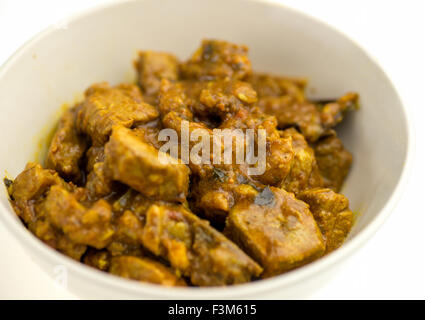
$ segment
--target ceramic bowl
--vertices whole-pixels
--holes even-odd
[[[132,63],[138,49],[171,51],[183,59],[197,48],[202,38],[217,38],[248,45],[254,69],[277,74],[309,77],[308,95],[313,98],[335,98],[348,91],[358,91],[361,96],[361,109],[349,115],[339,130],[343,142],[354,155],[354,162],[343,192],[350,200],[351,207],[358,215],[356,223],[346,243],[339,249],[315,262],[277,277],[236,286],[217,288],[169,288],[126,280],[100,272],[74,261],[44,245],[25,228],[11,208],[4,185],[0,189],[0,219],[36,262],[51,275],[58,265],[66,269],[68,289],[81,297],[96,298],[178,298],[182,299],[219,298],[298,298],[307,296],[327,280],[336,268],[369,239],[387,217],[400,195],[410,163],[411,143],[410,128],[404,107],[392,83],[374,59],[348,37],[322,22],[284,6],[263,1],[229,0],[147,0],[143,1],[121,1],[99,7],[77,15],[40,33],[17,51],[0,69],[0,126],[3,136],[0,142],[0,171],[14,177],[23,169],[27,161],[34,160],[36,151],[54,124],[64,103],[72,104],[91,83],[108,80],[112,84],[135,79]]]

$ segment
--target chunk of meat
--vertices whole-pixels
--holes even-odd
[[[267,114],[263,112],[257,107],[253,107],[251,108],[241,108],[234,114],[221,123],[219,127],[221,129],[235,129],[233,128],[241,129],[244,131],[247,129],[264,129],[266,132],[268,138],[279,138],[279,133],[277,129],[277,121],[275,116]]]
[[[121,216],[115,221],[116,231],[114,235],[112,243],[109,244],[107,248],[112,256],[124,255],[143,256],[143,249],[141,246],[143,231],[143,226],[142,222],[133,212],[129,210],[125,210]]]
[[[184,105],[198,116],[214,116],[226,118],[219,128],[224,130],[222,135],[226,137],[230,134],[234,137],[232,145],[233,158],[245,145],[245,139],[242,146],[236,143],[236,129],[240,132],[239,136],[243,138],[243,132],[247,129],[264,129],[269,133],[273,133],[267,135],[267,152],[265,173],[259,177],[263,183],[276,185],[284,179],[289,170],[293,152],[290,141],[280,138],[276,129],[276,120],[265,115],[258,110],[251,112],[244,108],[256,102],[255,91],[246,83],[227,79],[205,82],[199,97],[190,99],[180,98],[173,108],[164,99],[160,99],[160,108],[166,112],[162,119],[163,125],[168,128],[174,129],[179,135],[185,120],[189,136],[196,130],[201,129],[208,138],[210,145],[210,156],[207,160],[211,160],[214,147],[213,131],[202,122],[191,121],[192,114],[188,119],[187,114],[178,109]],[[190,160],[189,165],[193,173],[201,177],[211,176],[214,165],[210,163],[197,164]],[[178,86],[183,92],[186,98],[186,91],[182,82],[173,85]],[[199,142],[189,141],[189,145],[191,148]],[[221,145],[221,151],[222,155],[225,149]]]
[[[45,169],[44,170],[40,164],[29,162],[23,172],[20,173],[13,182],[11,189],[11,196],[14,201],[26,201],[35,199],[40,196],[48,190],[51,185],[58,184],[64,184],[63,180],[60,177],[54,170]]]
[[[107,174],[106,171],[106,167],[104,162],[98,162],[93,165],[93,169],[88,174],[86,183],[85,187],[87,192],[88,197],[93,200],[109,195],[113,190],[113,182]]]
[[[217,116],[226,116],[231,117],[230,110],[235,111],[242,107],[245,103],[236,96],[239,85],[232,81],[222,80],[218,81],[204,82],[198,91],[198,95],[190,94],[190,98],[188,98],[186,83],[181,82],[174,84],[174,88],[178,91],[182,90],[182,94],[176,93],[172,88],[167,91],[164,97],[168,97],[172,100],[160,99],[160,106],[162,117],[162,123],[164,127],[172,129],[176,131],[182,141],[182,135],[184,128],[187,128],[188,137],[192,137],[196,132],[203,132],[209,142],[211,156],[214,148],[213,130],[209,127],[207,122],[194,119],[192,111],[196,114],[197,117],[201,116],[205,118]],[[189,165],[192,171],[200,175],[204,175],[212,170],[213,166],[209,163],[195,163],[190,160]],[[199,141],[190,139],[189,144],[190,149],[197,145]],[[248,95],[250,93],[243,91],[247,88],[238,93],[244,92]],[[243,99],[250,101],[246,96]],[[223,151],[223,145],[219,150]],[[209,161],[213,157],[208,157]]]
[[[259,98],[268,97],[277,97],[287,95],[292,97],[298,102],[303,102],[306,100],[304,94],[304,90],[307,84],[307,80],[303,78],[294,78],[280,77],[267,74],[254,73],[244,81],[249,82],[257,93]]]
[[[106,172],[104,146],[91,146],[86,153],[86,171],[87,173],[85,186],[86,194],[90,200],[96,200],[109,195],[113,192],[113,182]]]
[[[142,141],[130,130],[123,127],[116,127],[113,132],[109,142],[105,145],[105,163],[112,178],[128,185],[145,195],[149,197],[172,201],[183,201],[187,195],[189,182],[189,168],[176,159],[166,154],[159,151],[150,145]]]
[[[290,170],[294,152],[291,139],[281,137],[276,127],[277,123],[274,117],[265,115],[259,110],[254,108],[249,110],[241,106],[237,112],[226,119],[220,126],[224,137],[232,136],[232,164],[215,163],[199,165],[189,164],[193,174],[197,176],[192,179],[191,190],[191,204],[196,213],[200,214],[215,222],[223,223],[230,209],[238,199],[252,193],[257,186],[265,187],[261,184],[278,185],[285,179]],[[249,129],[253,129],[254,149],[258,150],[258,128],[266,131],[265,144],[266,155],[263,173],[250,177],[248,171],[252,164],[245,162],[239,164],[236,160],[237,154],[242,146],[243,153],[248,142],[243,135]],[[165,126],[178,130],[181,126],[183,119],[171,111],[163,120]],[[189,133],[199,128],[203,128],[208,134],[210,141],[213,140],[213,131],[204,127],[203,123],[188,122]],[[242,144],[238,144],[235,137],[242,135]],[[221,145],[222,162],[226,147]],[[212,141],[210,151],[215,149]]]
[[[224,224],[226,218],[230,210],[235,203],[245,198],[251,198],[256,195],[258,189],[264,186],[241,172],[238,167],[224,168],[221,166],[215,166],[210,176],[196,177],[191,182],[191,193],[189,198],[192,210],[197,214],[204,217],[213,222],[220,224]]]
[[[258,105],[264,113],[276,116],[280,128],[286,128],[292,126],[297,126],[308,141],[316,141],[324,132],[321,121],[321,115],[319,109],[314,104],[307,102],[297,102],[291,95],[283,95],[285,96],[274,97],[272,96],[259,99]]]
[[[155,104],[157,96],[159,92],[161,81],[163,79],[174,81],[178,80],[179,72],[179,64],[178,60],[174,55],[162,52],[146,51],[139,51],[138,60],[134,63],[138,74],[138,82],[144,94],[144,98],[148,103]]]
[[[111,265],[109,271],[110,273],[118,276],[143,282],[159,284],[166,286],[187,286],[184,280],[176,276],[172,269],[168,268],[160,263],[148,258],[142,258],[131,256],[120,256],[111,258]]]
[[[86,91],[86,96],[77,115],[77,128],[90,136],[94,145],[98,146],[104,144],[108,139],[114,125],[120,125],[126,127],[148,122],[157,118],[159,114],[155,107],[141,101],[141,94],[137,95],[137,87],[128,85],[114,87],[110,87],[106,84],[101,84],[93,86]]]
[[[301,200],[308,204],[312,213],[320,228],[325,240],[326,246],[326,253],[334,250],[341,246],[351,229],[353,222],[353,213],[349,209],[349,203],[347,198],[343,195],[326,188],[317,188],[302,192],[298,197]]]
[[[187,62],[181,65],[182,77],[201,80],[209,80],[223,78],[227,78],[242,79],[247,76],[252,72],[251,67],[251,63],[247,55],[249,49],[245,46],[217,40],[203,40],[201,46],[192,56]]]
[[[237,203],[232,209],[227,219],[224,233],[237,243],[241,248],[262,265],[264,269],[263,278],[277,275],[314,260],[321,256],[324,252],[325,248],[321,233],[307,205],[282,189],[271,187],[260,192],[252,203],[248,201]]]
[[[117,221],[117,228],[116,237],[121,239],[129,244],[134,245],[132,244],[140,243],[142,238],[143,232],[143,225],[141,221],[135,214],[128,210],[126,210],[119,218]]]
[[[239,129],[245,132],[249,129],[253,130],[254,134],[254,150],[259,153],[260,140],[259,139],[260,130],[264,130],[265,134],[265,149],[266,153],[265,162],[265,171],[261,174],[253,177],[263,184],[277,186],[285,179],[289,172],[294,155],[294,151],[292,145],[291,140],[286,137],[281,137],[277,128],[277,122],[275,117],[265,114],[257,108],[252,108],[249,110],[243,108],[229,118],[220,125],[220,129]],[[233,149],[237,150],[236,144]]]
[[[334,127],[341,122],[345,113],[358,107],[358,94],[351,92],[346,94],[335,101],[324,103],[313,103],[308,101],[305,96],[304,91],[306,85],[306,81],[302,79],[295,79],[272,76],[265,74],[254,74],[246,80],[250,83],[257,92],[259,99],[258,104],[262,111],[268,114],[276,116],[280,128],[284,129],[291,126],[297,126],[307,140],[313,142],[319,139],[329,129]]]
[[[281,137],[291,138],[294,152],[294,156],[291,165],[290,172],[282,182],[280,186],[282,188],[289,192],[297,194],[306,189],[322,186],[323,182],[319,170],[313,149],[308,144],[302,135],[293,128],[291,128],[281,132]]]
[[[257,102],[257,94],[249,84],[245,82],[226,79],[221,80],[211,81],[205,83],[199,95],[199,103],[194,104],[193,109],[196,114],[202,116],[214,115],[223,119],[230,116],[244,106],[249,106]]]
[[[216,125],[217,119],[223,119],[229,117],[239,109],[244,106],[250,106],[257,101],[256,93],[248,83],[232,79],[225,78],[211,81],[203,81],[185,80],[172,83],[169,81],[163,80],[161,84],[161,92],[159,102],[159,108],[163,117],[169,112],[173,111],[183,118],[189,121],[193,120],[195,115],[197,119],[209,124],[213,127]]]
[[[219,223],[224,223],[228,213],[233,205],[235,200],[232,192],[227,190],[222,190],[220,186],[216,186],[208,180],[203,179],[192,188],[192,198],[193,200],[191,208],[194,212],[202,216],[211,221]]]
[[[60,230],[53,225],[46,216],[40,216],[37,220],[33,222],[28,225],[29,230],[38,238],[49,246],[78,261],[80,261],[81,258],[86,251],[87,246],[83,244],[77,243],[72,240]]]
[[[213,132],[204,123],[200,122],[188,121],[186,120],[176,112],[174,111],[168,113],[163,117],[162,121],[165,128],[173,129],[177,134],[179,138],[179,141],[184,141],[182,136],[186,129],[188,139],[196,131],[204,133],[207,138],[210,145],[210,152],[212,149],[212,145],[211,147]],[[189,144],[184,146],[188,148],[185,156],[182,157],[182,144],[180,144],[179,153],[179,157],[183,160],[188,162],[188,165],[192,172],[200,176],[204,176],[213,171],[213,167],[211,163],[206,163],[202,161],[197,162],[192,160],[194,159],[191,155],[190,157],[190,152],[192,149],[199,141],[194,141],[191,139],[189,139]],[[207,155],[209,160],[211,155]],[[200,141],[203,138],[199,138]]]
[[[195,211],[214,221],[223,222],[234,201],[241,196],[239,190],[247,190],[248,186],[239,187],[238,176],[243,176],[249,180],[247,173],[249,164],[245,163],[237,164],[235,158],[241,146],[236,143],[236,139],[232,141],[232,164],[214,163],[204,163],[198,164],[190,161],[189,166],[196,177],[192,182],[191,195],[193,207]],[[276,128],[276,121],[274,117],[269,117],[261,113],[257,117],[242,107],[235,115],[222,123],[219,129],[240,129],[241,133],[248,129],[263,129],[268,133],[266,139],[266,157],[265,172],[255,178],[263,183],[278,185],[288,174],[293,156],[291,139],[281,138]],[[175,130],[180,133],[184,119],[173,111],[168,113],[163,119],[164,126]],[[206,134],[211,144],[210,153],[214,151],[213,132],[202,123],[188,121],[187,125],[189,134],[201,128]],[[224,159],[224,148],[222,144],[220,151],[222,155],[220,159]],[[193,147],[194,143],[190,141],[188,146]],[[223,131],[223,135],[230,134]]]
[[[181,81],[174,83],[165,79],[163,79],[161,83],[160,90],[158,107],[162,117],[166,116],[169,112],[174,112],[180,116],[187,120],[193,120],[193,114],[189,107],[193,104],[191,95],[189,95],[188,88],[192,83],[185,82]],[[198,84],[193,84],[197,89]]]
[[[341,141],[333,131],[330,135],[319,140],[314,146],[315,155],[320,173],[323,178],[323,186],[330,188],[337,192],[341,190],[342,185],[348,174],[352,161],[352,155],[343,145]]]
[[[342,121],[345,114],[348,111],[358,108],[358,94],[353,92],[349,92],[338,99],[337,101],[328,103],[324,105],[321,111],[321,119],[322,125],[326,128],[332,128]]]
[[[33,163],[28,163],[24,171],[16,177],[9,189],[12,205],[15,211],[28,227],[31,232],[38,238],[53,248],[60,251],[74,259],[79,260],[86,250],[85,245],[75,243],[55,227],[54,227],[41,208],[44,204],[46,193],[55,185],[70,190],[74,187],[65,183],[54,170],[44,169],[39,164]]]
[[[139,87],[133,84],[126,83],[122,83],[117,85],[113,87],[110,86],[108,82],[99,82],[101,83],[96,83],[87,88],[85,92],[85,97],[89,96],[97,92],[106,92],[112,90],[110,89],[115,89],[120,91],[120,92],[133,100],[138,103],[143,102],[143,97]]]
[[[111,206],[103,199],[96,201],[93,206],[88,209],[78,202],[76,198],[62,187],[56,185],[51,187],[48,193],[42,209],[49,220],[53,225],[59,229],[73,241],[78,244],[89,245],[98,249],[104,248],[111,240],[114,233],[114,229],[111,223],[112,217]]]
[[[9,190],[14,208],[23,221],[27,224],[35,221],[37,217],[37,214],[34,207],[35,203],[48,191],[51,186],[56,184],[65,186],[65,183],[54,170],[45,169],[39,164],[29,162],[23,172],[20,173],[13,182]]]
[[[136,135],[143,141],[151,145],[157,149],[161,148],[165,142],[159,140],[159,136],[162,129],[162,127],[159,123],[158,124],[159,120],[147,124],[145,125],[137,126],[136,128],[132,129],[132,132]]]
[[[259,99],[258,105],[263,112],[267,114],[276,116],[279,127],[284,129],[291,126],[297,126],[305,137],[309,140],[317,140],[323,132],[321,121],[320,112],[318,108],[313,104],[308,102],[304,94],[304,89],[306,85],[306,80],[277,77],[264,74],[255,74],[246,81],[251,83],[253,87],[257,92]]]
[[[267,141],[266,154],[266,167],[265,172],[257,177],[258,180],[266,185],[277,186],[287,177],[290,172],[291,168],[291,163],[295,160],[293,160],[296,153],[294,155],[294,150],[291,139],[285,138],[278,138],[276,139],[270,139]]]
[[[88,172],[92,171],[95,164],[99,162],[103,162],[105,157],[104,152],[104,147],[103,145],[101,146],[91,146],[86,152],[86,171]]]
[[[144,221],[144,215],[146,211],[155,201],[155,200],[149,198],[131,188],[130,188],[113,202],[113,211],[117,213],[122,214],[126,211],[128,211],[136,216],[130,221],[135,221],[137,216],[137,220]],[[117,230],[117,234],[119,234],[119,230]],[[119,222],[122,220],[118,220],[118,224]]]
[[[200,219],[189,211],[180,206],[173,205],[153,204],[146,213],[146,222],[143,232],[143,243],[146,248],[156,255],[168,260],[172,266],[183,274],[190,277],[192,284],[206,286],[219,286],[246,282],[260,274],[262,269],[234,244],[223,235],[210,226],[208,222]]]
[[[65,112],[59,122],[58,127],[54,135],[49,148],[46,160],[46,167],[57,171],[62,176],[75,181],[79,181],[81,178],[81,172],[79,166],[81,160],[87,147],[87,142],[85,138],[77,132],[75,121],[76,121],[76,109],[72,109]]]
[[[102,271],[106,271],[109,269],[111,256],[110,255],[108,251],[104,250],[98,250],[91,248],[86,252],[84,256],[83,263],[87,265],[100,270]]]

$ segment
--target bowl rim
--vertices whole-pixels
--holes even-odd
[[[401,197],[411,172],[414,155],[414,137],[411,117],[397,89],[385,71],[378,62],[376,58],[350,37],[333,26],[317,18],[299,10],[271,0],[243,0],[246,1],[260,3],[267,6],[274,6],[287,11],[291,14],[300,16],[322,26],[344,38],[358,48],[379,70],[386,79],[399,101],[404,118],[406,132],[407,146],[404,164],[398,181],[387,202],[372,221],[354,237],[337,250],[326,256],[302,267],[272,278],[225,287],[165,287],[158,285],[133,281],[114,276],[87,266],[68,257],[56,251],[45,244],[26,229],[17,216],[9,214],[14,210],[0,202],[0,217],[6,228],[24,248],[25,253],[31,251],[40,256],[39,260],[48,260],[53,264],[65,266],[72,273],[94,283],[98,286],[106,286],[110,289],[122,290],[136,297],[148,296],[154,299],[164,299],[172,297],[176,299],[190,299],[246,297],[255,295],[260,298],[259,294],[280,288],[287,288],[315,276],[320,272],[334,266],[350,256],[364,244],[375,233],[388,217]],[[18,58],[23,54],[34,44],[57,30],[56,25],[51,25],[32,37],[16,50],[0,67],[0,81]],[[57,23],[73,22],[82,18],[112,7],[123,5],[133,2],[140,2],[145,0],[123,0],[119,1],[109,1],[81,11],[61,20]]]

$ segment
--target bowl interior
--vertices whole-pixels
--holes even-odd
[[[34,160],[37,151],[58,117],[63,103],[72,104],[91,83],[107,80],[113,84],[134,79],[132,62],[138,49],[147,49],[169,51],[184,59],[195,50],[202,38],[218,38],[248,45],[254,69],[278,74],[309,77],[309,96],[320,98],[335,98],[348,91],[358,91],[361,96],[361,110],[350,114],[338,130],[346,146],[354,155],[353,166],[343,192],[350,200],[351,208],[360,214],[349,238],[353,238],[373,221],[390,198],[401,176],[407,153],[408,138],[405,115],[400,101],[390,82],[378,66],[352,41],[326,25],[284,7],[256,1],[228,0],[201,1],[187,0],[147,0],[122,2],[118,5],[106,6],[71,19],[60,27],[46,31],[24,46],[0,71],[0,127],[4,135],[0,143],[0,172],[14,178],[29,160]],[[0,195],[0,201],[8,210],[1,209],[1,215],[14,216],[2,184]]]

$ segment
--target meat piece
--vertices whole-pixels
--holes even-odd
[[[199,218],[181,206],[173,205],[153,204],[146,213],[146,221],[143,232],[143,245],[154,254],[167,260],[172,266],[183,274],[189,276],[192,284],[206,286],[219,286],[246,282],[261,273],[261,268],[233,243],[220,233],[210,226],[208,222]]]
[[[173,111],[187,120],[193,120],[193,114],[189,107],[193,104],[193,97],[200,93],[199,85],[195,82],[193,86],[196,88],[196,93],[190,93],[188,89],[192,87],[192,82],[185,82],[181,81],[174,83],[165,79],[163,79],[161,83],[158,107],[160,111],[162,117],[166,116],[168,113]]]
[[[209,163],[194,163],[192,156],[189,160],[189,166],[194,174],[201,178],[211,178],[214,174],[214,168],[221,170],[247,173],[248,167],[253,166],[244,161],[241,163],[236,163],[236,156],[241,149],[244,156],[246,142],[244,132],[248,129],[262,129],[266,130],[265,147],[266,154],[265,161],[265,171],[255,178],[266,184],[278,185],[288,174],[293,156],[293,152],[290,139],[281,138],[276,128],[276,120],[263,114],[253,114],[242,108],[234,115],[220,125],[223,136],[232,135],[232,164],[223,164],[224,156],[225,145],[223,142],[218,150],[221,154],[221,162],[217,164],[212,163],[214,148],[213,130],[206,127],[205,124],[191,121],[186,123],[189,135],[196,130],[201,129],[205,134],[210,143],[210,156],[208,157]],[[169,112],[163,119],[163,123],[165,127],[173,129],[180,135],[184,119],[175,112]],[[257,135],[258,131],[254,130],[254,140],[255,150],[257,150],[258,142]],[[189,141],[189,147],[191,148],[199,142],[197,141]],[[238,143],[237,135],[241,138],[241,144]],[[230,128],[230,132],[223,131]],[[233,129],[241,129],[237,131]]]
[[[267,74],[255,73],[248,77],[245,81],[249,82],[257,93],[259,98],[270,97],[277,97],[287,95],[292,97],[298,102],[303,102],[306,100],[304,94],[304,90],[307,84],[307,80],[302,78],[295,78],[279,77]]]
[[[322,188],[317,188],[302,192],[298,197],[301,200],[307,203],[310,207],[310,209],[324,237],[326,248],[326,253],[334,250],[341,246],[352,227],[353,221],[353,214],[349,209],[349,203],[347,198],[341,194],[336,193],[330,189]]]
[[[197,177],[191,180],[191,193],[189,198],[192,210],[197,214],[204,217],[213,222],[224,225],[225,220],[230,210],[236,202],[247,197],[251,197],[256,194],[256,189],[264,186],[241,172],[237,166],[226,168],[222,166],[215,166],[210,176]]]
[[[115,221],[116,231],[112,243],[108,246],[108,250],[113,256],[122,255],[128,255],[139,256],[143,255],[143,250],[141,246],[143,231],[143,225],[141,221],[133,212],[129,210],[125,210],[121,216]]]
[[[77,115],[77,128],[91,137],[94,145],[98,146],[104,144],[108,139],[114,125],[119,125],[127,127],[151,121],[158,117],[158,111],[152,106],[141,101],[141,94],[137,95],[137,87],[128,85],[123,85],[115,87],[110,87],[106,84],[101,84],[90,87],[86,92],[86,96]]]
[[[126,210],[118,219],[116,223],[117,227],[116,235],[115,239],[121,239],[121,241],[126,242],[131,245],[134,245],[141,242],[142,237],[143,233],[143,226],[140,220],[135,214],[128,210]]]
[[[54,170],[43,169],[40,164],[32,163],[28,163],[24,171],[19,174],[13,182],[9,190],[13,206],[17,213],[26,224],[36,221],[37,214],[34,207],[35,203],[48,191],[51,186],[56,184],[65,186],[65,183]]]
[[[223,119],[233,114],[244,106],[249,106],[257,102],[257,94],[248,83],[234,80],[224,79],[225,80],[210,81],[205,83],[199,95],[199,102],[193,105],[194,112],[201,116],[215,115]]]
[[[304,89],[306,85],[306,80],[277,77],[264,74],[255,74],[246,81],[251,83],[253,87],[257,92],[259,98],[258,105],[263,112],[267,114],[276,116],[279,127],[284,129],[291,126],[297,126],[305,137],[309,140],[315,141],[319,138],[323,131],[319,109],[313,104],[308,102],[304,94]]]
[[[289,173],[291,169],[291,164],[294,158],[294,150],[292,146],[292,140],[285,138],[279,138],[277,139],[268,139],[266,150],[267,150],[266,159],[266,168],[265,172],[261,175],[257,177],[258,180],[266,185],[277,186],[286,178]]]
[[[87,162],[86,167],[86,171],[88,172],[92,171],[95,164],[99,162],[103,162],[105,157],[104,152],[104,147],[103,145],[101,146],[92,146],[87,150],[86,154]]]
[[[185,130],[181,128],[187,128],[188,137],[190,137],[195,130],[199,131],[204,133],[207,137],[211,146],[213,132],[202,122],[187,121],[176,112],[174,111],[168,113],[163,117],[162,121],[165,128],[173,129],[177,134],[179,138],[179,141],[183,141],[182,134]],[[196,162],[193,161],[193,157],[190,156],[190,152],[194,146],[199,142],[190,140],[189,141],[188,149],[186,153],[186,156],[182,157],[182,152],[179,153],[179,157],[183,160],[187,161],[190,168],[192,172],[200,176],[204,176],[212,172],[213,167],[211,163],[203,163],[202,161]],[[209,150],[212,152],[212,145]]]
[[[289,172],[294,153],[293,148],[291,144],[291,140],[285,137],[281,137],[277,128],[276,117],[265,114],[257,108],[247,109],[243,108],[230,117],[220,125],[220,129],[241,129],[244,133],[248,129],[254,129],[254,151],[258,154],[260,149],[259,130],[264,130],[265,134],[265,149],[266,153],[265,162],[265,170],[262,174],[253,176],[263,184],[277,186],[283,181]],[[238,150],[235,144],[233,150]],[[240,171],[246,172],[247,168]],[[257,162],[257,166],[261,163]]]
[[[162,128],[158,122],[160,121],[158,120],[145,125],[141,125],[131,130],[137,136],[144,142],[145,142],[149,144],[157,149],[160,149],[165,142],[158,139],[160,133]]]
[[[81,158],[82,158],[87,147],[87,140],[77,132],[75,123],[76,119],[76,109],[72,109],[65,112],[60,121],[49,148],[46,160],[46,167],[57,171],[62,176],[75,181],[79,181],[81,178],[81,174],[79,166]]]
[[[53,248],[60,251],[74,259],[79,260],[86,250],[86,246],[82,244],[77,244],[72,241],[58,229],[54,227],[41,208],[44,204],[46,195],[53,185],[70,190],[74,187],[65,183],[54,170],[44,169],[39,164],[33,163],[28,163],[24,171],[18,175],[9,189],[13,208],[35,236]]]
[[[192,190],[193,200],[191,208],[194,212],[202,216],[211,221],[219,223],[224,223],[228,213],[234,203],[234,197],[231,191],[226,191],[204,179],[198,184],[194,186]]]
[[[279,133],[277,129],[277,121],[275,116],[267,114],[263,112],[257,107],[253,107],[251,108],[241,108],[234,114],[233,114],[222,122],[219,127],[221,129],[241,129],[244,131],[247,129],[264,129],[266,132],[268,138],[279,138]]]
[[[84,256],[83,262],[87,265],[93,267],[102,271],[107,271],[109,268],[110,264],[110,260],[111,258],[109,252],[105,250],[96,250],[92,248],[88,250]]]
[[[201,82],[192,80],[186,80],[173,83],[163,80],[161,87],[161,92],[159,102],[159,108],[163,117],[172,110],[188,121],[193,121],[193,113],[198,118],[207,123],[212,121],[211,117],[217,117],[223,119],[230,116],[240,108],[244,106],[249,106],[257,101],[257,97],[256,93],[248,83],[226,78],[212,81],[205,81]]]
[[[19,174],[13,182],[11,189],[11,195],[14,201],[26,201],[35,199],[45,193],[49,188],[51,186],[55,184],[64,184],[63,180],[59,176],[54,170],[43,169],[40,164],[29,162],[23,172]]]
[[[266,115],[256,108],[248,109],[241,107],[237,112],[229,117],[220,125],[220,129],[238,130],[244,132],[249,129],[253,129],[255,151],[259,153],[259,141],[257,129],[262,129],[266,131],[265,144],[265,158],[264,171],[260,174],[250,176],[248,171],[253,165],[246,162],[238,164],[235,160],[236,155],[241,145],[236,143],[236,139],[233,140],[232,153],[233,163],[228,165],[216,164],[209,166],[204,165],[202,171],[191,168],[193,173],[197,175],[196,179],[192,179],[191,190],[191,204],[196,213],[200,214],[215,222],[223,223],[229,211],[236,201],[253,193],[257,187],[265,187],[261,184],[274,185],[279,185],[289,173],[294,153],[291,138],[281,138],[276,127],[277,123],[274,117]],[[243,148],[249,141],[244,141]],[[163,119],[168,120],[171,114]]]
[[[306,189],[322,186],[323,183],[320,174],[313,149],[309,146],[302,135],[293,128],[291,128],[281,132],[281,136],[292,140],[292,144],[294,152],[294,155],[289,174],[288,174],[285,179],[279,186],[289,192],[297,194]]]
[[[76,260],[79,261],[85,252],[87,248],[87,246],[83,244],[77,243],[72,240],[60,230],[53,225],[45,215],[44,213],[41,214],[43,215],[33,222],[28,225],[29,230],[38,238],[51,247]]]
[[[249,50],[246,46],[233,44],[228,42],[216,40],[203,40],[201,46],[192,56],[187,62],[181,65],[181,69],[183,77],[192,79],[203,80],[210,80],[224,78],[242,79],[247,76],[252,72],[251,67],[251,63],[247,55]]]
[[[234,161],[230,164],[223,164],[225,146],[222,144],[218,150],[221,154],[221,163],[212,162],[215,145],[215,139],[213,139],[213,131],[203,122],[188,121],[177,111],[170,111],[162,119],[163,125],[176,131],[181,139],[181,130],[186,120],[187,131],[189,135],[198,130],[202,130],[210,143],[210,153],[208,157],[209,162],[194,163],[193,158],[188,159],[193,176],[191,187],[191,204],[196,212],[216,222],[223,223],[228,211],[234,203],[234,199],[239,198],[239,189],[238,175],[246,176],[248,164],[244,163],[239,164]],[[203,101],[207,109],[208,99],[211,99],[210,109],[203,114],[223,115],[238,110],[235,114],[228,117],[221,125],[219,129],[240,129],[241,134],[246,129],[264,128],[275,133],[274,138],[281,140],[269,143],[269,164],[264,175],[264,179],[274,180],[279,178],[283,179],[289,170],[290,161],[286,157],[291,146],[290,142],[280,138],[276,129],[276,120],[273,126],[266,115],[262,114],[257,118],[256,116],[251,117],[250,112],[244,108],[245,102],[239,99],[233,89],[237,91],[238,81],[219,80],[219,81],[204,82],[205,86],[204,92],[211,90],[208,94],[209,98]],[[241,146],[237,144],[234,135],[232,145],[232,158],[234,159]],[[199,141],[189,141],[189,148],[192,149]],[[200,115],[200,109],[193,108]],[[244,98],[248,102],[255,101]],[[197,105],[202,105],[199,100]],[[272,161],[277,166],[271,165]]]
[[[352,155],[343,145],[341,141],[333,131],[330,135],[319,140],[314,146],[315,155],[320,173],[323,178],[323,186],[330,188],[337,192],[340,191],[343,183],[348,174],[352,161]]]
[[[241,248],[262,265],[264,272],[260,275],[264,278],[280,274],[314,260],[321,256],[325,249],[321,233],[307,205],[282,189],[272,187],[264,189],[253,201],[243,201],[236,204],[232,209],[227,219],[224,233],[237,243]]]
[[[189,171],[188,167],[177,160],[164,153],[160,153],[157,149],[142,141],[130,130],[123,127],[116,127],[114,130],[109,142],[105,145],[105,163],[108,171],[113,179],[120,181],[130,186],[136,190],[149,197],[171,201],[183,201],[187,195],[189,182]],[[159,161],[161,157],[164,161]]]
[[[258,105],[264,113],[276,116],[280,128],[286,128],[292,126],[297,126],[308,141],[316,141],[324,132],[321,121],[321,115],[319,109],[314,104],[307,102],[297,102],[291,95],[283,95],[285,96],[273,97],[266,97],[259,99]]]
[[[337,101],[328,103],[324,105],[321,111],[321,119],[322,125],[326,128],[330,128],[334,127],[343,120],[344,114],[348,111],[358,108],[358,94],[356,93],[350,92],[341,97]]]
[[[113,211],[122,215],[125,211],[129,211],[135,215],[139,220],[144,221],[144,214],[149,207],[155,202],[155,200],[148,198],[140,193],[131,188],[130,188],[113,202]],[[120,230],[117,230],[118,235]],[[122,220],[118,220],[119,223]],[[135,220],[134,218],[131,220]]]
[[[104,162],[98,162],[93,165],[93,168],[87,176],[87,179],[85,187],[87,192],[88,197],[92,200],[95,200],[108,195],[113,191],[113,182],[107,174],[106,171],[106,167]]]
[[[110,273],[118,276],[143,282],[159,284],[166,286],[187,286],[184,280],[177,277],[171,269],[166,267],[160,263],[148,258],[142,258],[131,256],[120,256],[112,258],[109,271]]]
[[[148,103],[155,104],[157,96],[159,92],[161,80],[165,79],[173,81],[177,81],[179,74],[179,62],[175,56],[167,53],[150,51],[141,51],[135,64],[138,75],[138,82],[144,94],[145,99]]]
[[[342,121],[344,114],[349,110],[357,108],[358,102],[358,94],[349,92],[334,102],[320,103],[315,104],[308,101],[305,97],[304,90],[307,82],[302,79],[295,79],[272,76],[265,74],[254,74],[246,80],[250,83],[257,92],[259,99],[258,104],[262,111],[268,114],[276,116],[280,128],[286,128],[290,126],[297,126],[307,140],[313,142],[320,138],[327,130],[335,126]]]
[[[189,200],[190,200],[191,208],[196,214],[205,218],[213,222],[223,224],[229,211],[234,204],[235,200],[233,192],[235,185],[224,182],[222,182],[214,176],[210,178],[195,179],[191,185],[191,192]]]
[[[91,95],[97,92],[104,92],[112,90],[110,89],[115,89],[120,91],[120,92],[128,97],[138,103],[143,102],[143,97],[139,87],[133,84],[126,83],[122,83],[115,86],[111,88],[111,87],[108,82],[99,82],[101,83],[96,83],[92,85],[88,88],[86,89],[85,94],[86,97]]]
[[[106,174],[105,157],[104,146],[91,146],[86,153],[86,158],[87,162],[86,166],[87,174],[85,187],[86,191],[86,194],[90,200],[96,200],[102,197],[109,195],[113,192],[113,182],[110,177]]]
[[[59,229],[71,240],[78,244],[89,245],[99,249],[104,248],[111,240],[114,233],[114,229],[111,223],[112,217],[111,206],[103,199],[97,201],[92,207],[88,209],[78,202],[74,196],[63,188],[55,185],[50,188],[42,209],[48,219],[55,227]]]

